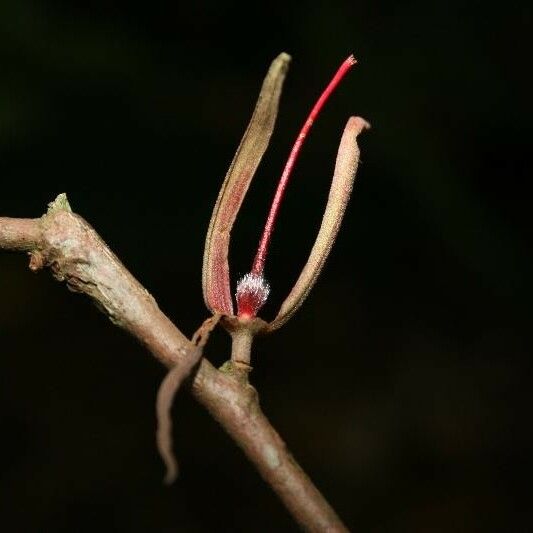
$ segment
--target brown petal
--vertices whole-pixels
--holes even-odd
[[[287,53],[281,53],[272,63],[263,83],[253,115],[229,169],[219,194],[212,216],[207,235],[204,254],[202,283],[205,302],[210,311],[233,315],[233,305],[231,296],[228,257],[230,234],[237,215],[255,172],[267,147],[275,124],[282,87],[291,57]]]
[[[350,117],[344,130],[339,147],[333,178],[326,207],[319,232],[307,262],[294,286],[282,305],[276,317],[268,326],[269,331],[275,330],[284,324],[302,304],[316,281],[330,252],[339,230],[352,189],[359,160],[360,152],[356,140],[358,135],[361,131],[370,127],[366,121],[359,117]]]

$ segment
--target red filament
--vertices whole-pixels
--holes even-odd
[[[262,274],[265,263],[269,245],[279,210],[290,176],[305,140],[313,124],[329,97],[350,69],[357,62],[351,54],[341,65],[315,104],[300,131],[291,151],[283,171],[272,203],[255,258],[253,263],[251,272],[255,274]]]
[[[240,279],[237,285],[236,297],[238,309],[238,316],[243,317],[254,317],[266,301],[269,293],[269,286],[263,276],[264,267],[269,245],[279,210],[290,176],[305,140],[313,124],[329,97],[356,61],[351,54],[341,65],[315,104],[301,129],[289,155],[280,179],[260,241],[258,249],[250,272]]]

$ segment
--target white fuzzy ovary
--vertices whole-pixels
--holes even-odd
[[[236,298],[238,306],[238,315],[245,315],[256,316],[257,313],[267,300],[270,290],[268,282],[264,279],[262,275],[252,273],[248,273],[241,278],[237,283]]]

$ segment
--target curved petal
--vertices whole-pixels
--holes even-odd
[[[231,296],[228,257],[230,234],[237,215],[255,172],[267,147],[275,124],[282,87],[291,57],[283,52],[272,63],[263,83],[253,115],[229,169],[219,194],[212,216],[207,235],[204,254],[202,282],[205,302],[210,311],[233,315],[233,305]]]
[[[268,326],[269,331],[275,330],[284,324],[296,311],[302,304],[316,281],[330,252],[340,227],[349,198],[352,190],[360,154],[356,139],[361,131],[370,127],[366,121],[359,117],[350,117],[344,130],[339,147],[333,178],[326,207],[319,232],[308,259],[299,277],[288,296],[283,303],[276,317]]]

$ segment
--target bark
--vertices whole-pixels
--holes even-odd
[[[217,371],[206,359],[201,358],[201,347],[190,341],[160,310],[155,300],[124,266],[89,224],[77,214],[72,213],[64,195],[60,195],[50,206],[48,213],[39,219],[20,219],[0,217],[0,249],[30,252],[30,269],[36,271],[48,266],[58,281],[64,281],[70,290],[89,295],[114,324],[124,329],[139,340],[159,361],[169,368],[180,366],[182,376],[191,373],[190,390],[195,399],[215,418],[241,449],[280,498],[295,520],[307,531],[346,532],[345,527],[319,491],[293,458],[283,441],[261,411],[257,393],[231,361]]]

